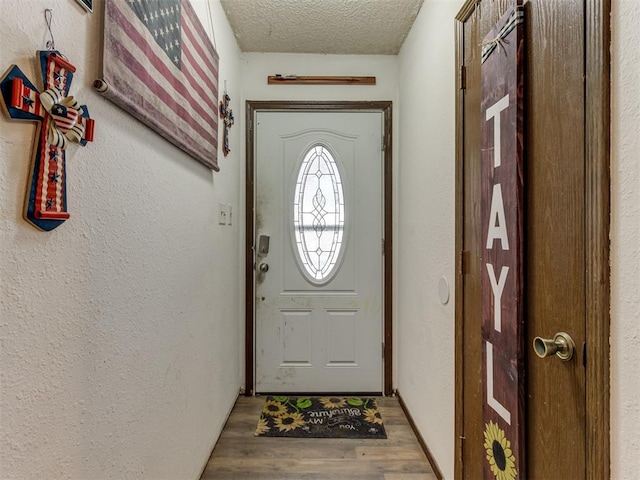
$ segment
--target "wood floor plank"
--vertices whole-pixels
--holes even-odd
[[[242,473],[216,473],[211,476],[203,475],[202,480],[326,480],[327,476],[321,473],[309,474],[305,474],[295,473],[291,474],[285,473],[270,474]],[[363,475],[359,475],[344,477],[346,476],[333,476],[331,480],[385,480],[385,475],[379,474],[372,476],[368,473]],[[407,480],[433,480],[427,476],[425,477],[416,477],[415,479],[407,478]]]
[[[430,473],[430,467],[425,460],[371,460],[364,462],[348,459],[312,459],[294,458],[295,452],[288,457],[280,458],[265,457],[255,458],[244,458],[239,461],[236,457],[220,457],[220,464],[204,470],[228,473],[237,472],[245,473],[249,472],[268,473],[273,474],[287,472],[295,472],[301,474],[315,474],[320,473],[325,474],[327,479],[334,479],[336,475],[370,474],[375,475],[387,473]]]
[[[391,473],[384,475],[384,480],[438,480],[434,473],[416,474],[401,474]]]
[[[409,480],[435,480],[434,475],[396,398],[378,398],[378,405],[388,435],[388,439],[312,439],[255,437],[254,433],[265,397],[239,397],[200,480]]]
[[[227,442],[216,447],[216,455],[228,458],[244,457],[257,458],[282,458],[290,455],[293,449],[297,457],[302,457],[310,459],[348,459],[355,460],[357,453],[353,448],[349,449],[345,449],[342,445],[330,445],[319,448],[311,443],[303,444],[295,442],[274,442],[264,443],[250,442],[240,445],[236,443]]]
[[[361,446],[355,448],[357,458],[362,461],[379,460],[427,460],[423,452],[417,444],[413,449],[407,446],[396,447],[398,446]]]

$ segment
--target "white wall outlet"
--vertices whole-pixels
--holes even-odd
[[[218,224],[221,225],[226,225],[227,220],[226,216],[227,218],[226,204],[222,202],[219,202],[218,207],[219,216],[218,217]]]

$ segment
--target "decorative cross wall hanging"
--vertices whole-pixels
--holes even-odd
[[[45,231],[53,230],[70,217],[67,210],[65,150],[70,141],[85,146],[87,142],[93,140],[94,120],[90,118],[87,106],[78,104],[73,96],[68,96],[75,69],[57,50],[35,52],[43,81],[44,90],[40,93],[24,74],[17,65],[13,65],[0,81],[3,110],[13,120],[36,121],[37,127],[32,160],[32,172],[24,213],[26,220],[38,228]]]
[[[234,123],[234,118],[233,114],[232,109],[229,108],[230,101],[230,97],[225,91],[223,99],[220,103],[220,118],[222,118],[224,123],[223,146],[223,151],[225,158],[230,151],[229,142],[229,130]]]

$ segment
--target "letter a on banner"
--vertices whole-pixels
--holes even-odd
[[[485,459],[483,469],[485,479],[511,480],[525,477],[525,440],[523,318],[523,212],[523,121],[524,11],[518,0],[518,5],[508,10],[484,39],[482,46],[481,179],[481,208],[482,238],[486,240],[482,253],[482,263],[488,267],[482,271],[483,414]]]

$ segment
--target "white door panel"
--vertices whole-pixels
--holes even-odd
[[[255,265],[268,264],[267,272],[256,271],[256,392],[382,392],[382,152],[381,148],[382,112],[258,112],[256,118],[256,236],[270,236],[269,253],[257,253]],[[308,271],[330,270],[327,278],[314,278]],[[308,158],[319,158],[304,164],[305,156],[314,146],[323,147],[312,152]],[[307,257],[299,254],[297,239],[304,245]],[[337,239],[341,239],[340,254],[332,254]],[[293,206],[297,200],[304,210],[297,216]],[[335,163],[324,161],[315,152],[332,157]],[[294,232],[294,217],[300,220],[299,235]],[[305,176],[299,174],[301,165],[308,165]],[[307,187],[296,189],[296,182]]]

